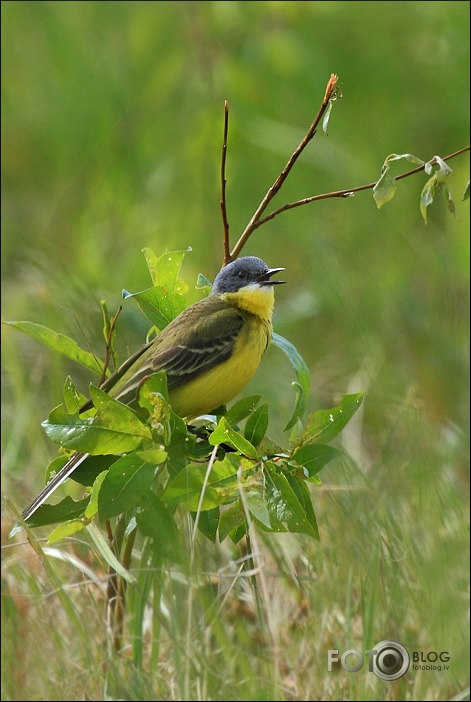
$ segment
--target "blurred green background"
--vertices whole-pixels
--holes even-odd
[[[469,135],[469,2],[195,2],[2,2],[2,284],[3,320],[31,320],[53,328],[103,356],[100,299],[106,299],[112,313],[121,304],[121,288],[135,292],[151,285],[141,248],[148,246],[156,252],[191,247],[181,273],[190,286],[189,302],[200,297],[194,286],[198,272],[213,280],[222,262],[222,228],[219,202],[224,100],[230,105],[226,200],[233,244],[318,112],[330,74],[338,74],[343,96],[332,111],[327,137],[320,129],[272,205],[376,181],[387,154],[409,152],[426,161],[467,146]],[[338,674],[334,691],[325,670],[328,642],[345,651],[349,634],[337,622],[356,620],[355,648],[390,637],[425,650],[451,650],[450,671],[411,673],[394,699],[440,699],[458,694],[468,680],[467,605],[469,404],[469,202],[460,202],[468,176],[469,155],[449,161],[457,218],[450,215],[441,196],[431,205],[426,226],[419,211],[419,197],[427,177],[421,173],[399,182],[394,200],[378,211],[370,190],[344,200],[326,200],[284,213],[254,232],[244,250],[286,270],[287,285],[276,290],[275,330],[296,345],[309,366],[312,385],[308,411],[334,406],[345,392],[366,391],[363,408],[339,441],[348,457],[322,471],[323,487],[313,497],[320,521],[321,545],[293,540],[294,557],[309,559],[317,574],[305,591],[312,619],[299,641],[318,636],[312,688],[299,674],[294,698],[338,699],[393,694],[368,687],[351,691],[353,675]],[[84,393],[91,378],[19,332],[3,327],[2,426],[4,492],[22,510],[41,487],[44,467],[57,454],[39,424],[60,400],[65,375],[70,372]],[[262,393],[270,404],[270,435],[281,442],[294,397],[291,368],[277,348],[270,348],[246,394]],[[10,670],[4,699],[28,699],[28,675],[45,663],[33,645]],[[143,342],[148,324],[129,300],[120,319],[123,358]],[[315,626],[327,611],[337,623],[327,638]],[[363,607],[370,580],[375,595],[367,628]],[[396,174],[412,167],[393,164]]]

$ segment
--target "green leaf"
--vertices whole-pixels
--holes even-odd
[[[69,536],[83,529],[86,525],[83,520],[76,519],[62,524],[52,531],[48,537],[47,544],[49,545]]]
[[[132,585],[136,585],[137,583],[136,578],[124,568],[111,550],[111,549],[100,530],[96,527],[94,522],[87,525],[87,530],[93,541],[97,549],[105,561],[115,572],[127,582]]]
[[[276,455],[286,457],[285,450],[269,438],[266,435],[262,440],[257,447],[257,452],[259,457],[272,457]]]
[[[81,418],[77,413],[72,415],[66,413],[61,405],[52,410],[47,420],[42,424],[48,437],[56,443],[67,448],[85,452],[92,455],[103,454],[117,454],[134,450],[140,445],[145,438],[152,438],[150,430],[138,417],[134,412],[124,405],[110,398],[108,394],[91,386],[90,391],[92,398],[98,411],[94,418]]]
[[[286,354],[291,363],[296,373],[297,381],[292,384],[296,391],[296,397],[293,415],[284,429],[284,431],[290,430],[302,416],[306,408],[310,390],[310,378],[309,371],[305,362],[295,347],[283,337],[273,332],[272,342],[277,346]]]
[[[228,510],[223,512],[220,517],[219,524],[219,541],[222,542],[229,534],[245,524],[246,518],[242,501],[239,496]]]
[[[411,154],[405,153],[407,154],[393,154],[389,155],[385,161],[385,165],[390,162],[395,161],[401,160],[403,159],[418,165],[424,165],[424,161],[421,159]]]
[[[322,127],[325,134],[327,135],[327,129],[333,104],[332,100],[329,100],[329,102],[326,111],[324,115]]]
[[[304,427],[303,423],[298,419],[296,423],[293,427],[289,435],[289,443],[291,447],[297,445],[299,439],[302,434]]]
[[[212,285],[210,281],[202,274],[200,273],[197,278],[196,289],[201,290],[204,294],[206,296],[210,294],[212,289]]]
[[[149,428],[144,424],[136,413],[127,406],[111,397],[108,393],[90,385],[90,396],[97,411],[97,415],[93,419],[97,419],[101,422],[103,426],[117,432],[131,435],[132,437],[151,438],[151,434]],[[121,449],[120,452],[127,450],[134,450],[132,449]]]
[[[268,426],[268,404],[266,401],[250,415],[247,420],[244,432],[244,436],[252,445],[257,447],[265,436]]]
[[[247,533],[247,523],[245,519],[241,524],[229,533],[229,538],[232,540],[233,544],[237,544]]]
[[[320,443],[327,443],[337,436],[350,420],[360,406],[365,393],[355,393],[357,394],[344,395],[339,406],[331,409],[318,411],[310,414],[308,418],[308,422],[301,436],[296,443],[300,445],[313,442]]]
[[[271,530],[270,514],[269,513],[268,507],[264,498],[260,493],[255,490],[250,490],[245,493],[245,499],[248,509],[252,515],[268,529]]]
[[[78,391],[72,380],[70,376],[67,376],[64,385],[63,395],[65,407],[68,413],[72,414],[77,412],[80,408],[87,400],[85,396]]]
[[[290,460],[294,461],[303,467],[303,472],[308,480],[312,478],[328,463],[341,455],[341,451],[328,445],[315,443],[316,444],[307,444],[296,451]]]
[[[175,562],[182,562],[182,556],[178,530],[172,515],[166,505],[152,492],[148,491],[143,500],[141,509],[136,515],[136,520],[140,531],[143,535],[153,539],[152,549],[161,556]]]
[[[109,346],[109,353],[115,368],[118,366],[118,355],[115,348],[116,332],[116,327],[114,326],[117,318],[121,311],[121,307],[113,318],[114,319],[110,319],[106,301],[101,299],[100,304],[102,309],[103,321],[103,333],[106,344]]]
[[[403,159],[418,165],[424,165],[424,162],[420,159],[411,154],[405,153],[407,154],[390,154],[386,159],[382,167],[380,178],[373,189],[373,196],[378,208],[379,209],[394,197],[396,186],[396,178],[392,175],[390,167],[390,162],[401,160]]]
[[[427,208],[433,201],[437,187],[441,192],[443,189],[448,208],[452,214],[456,216],[454,203],[446,182],[447,177],[452,173],[452,170],[441,157],[436,155],[430,161],[425,164],[425,170],[428,175],[432,174],[434,166],[438,166],[438,169],[426,183],[422,191],[420,201],[420,209],[425,222],[427,224]]]
[[[239,468],[239,462],[235,456],[226,455],[223,460],[214,462],[209,476],[207,480],[204,494],[200,509],[204,511],[212,509],[229,500],[238,489],[237,473]],[[187,464],[169,484],[162,498],[164,502],[174,506],[184,501],[188,510],[196,511],[200,504],[201,494],[205,480],[207,469],[207,465]]]
[[[75,501],[69,495],[56,505],[49,505],[45,504],[41,505],[31,517],[25,521],[32,528],[75,519],[83,515],[89,500],[89,498],[79,501]]]
[[[169,445],[170,447],[174,446],[175,442],[186,441],[188,440],[187,426],[183,419],[171,411],[170,421],[169,419],[172,437],[171,435],[171,441]]]
[[[381,176],[373,188],[373,194],[376,204],[379,209],[393,198],[396,190],[396,179],[392,174],[389,165],[384,165]]]
[[[434,195],[438,184],[436,172],[427,182],[424,187],[421,194],[420,201],[420,210],[426,224],[427,222],[427,208],[433,201]]]
[[[3,322],[23,332],[52,349],[84,366],[95,373],[101,376],[104,366],[103,362],[92,354],[81,349],[75,341],[66,336],[53,331],[42,325],[24,321],[16,322]]]
[[[109,339],[112,325],[107,305],[106,300],[101,300],[100,305],[102,310],[103,320],[103,334],[105,342],[107,343]]]
[[[174,477],[186,466],[187,460],[187,453],[191,451],[193,444],[192,438],[188,436],[186,426],[182,419],[172,413],[169,424],[171,432],[170,442],[166,444],[168,452],[168,456],[167,467],[170,477]]]
[[[242,399],[236,402],[227,412],[225,416],[228,424],[232,425],[237,424],[255,410],[256,407],[261,398],[261,395],[254,395]]]
[[[317,522],[313,508],[311,496],[307,487],[304,481],[298,479],[285,470],[281,469],[281,471],[288,481],[300,504],[304,511],[305,516],[309,523],[312,530],[311,536],[312,536],[318,540],[320,539]]]
[[[154,465],[155,466],[161,465],[166,460],[168,455],[166,451],[162,449],[158,449],[154,448],[136,452],[137,456],[146,462]]]
[[[198,461],[209,457],[214,448],[214,447],[210,445],[208,441],[203,438],[199,438],[199,436],[197,441],[196,436],[188,435],[186,440],[188,449],[187,454],[189,459]]]
[[[271,528],[275,531],[284,531],[288,530],[294,533],[303,533],[318,539],[318,533],[311,523],[309,516],[294,491],[285,475],[277,472],[268,462],[265,464],[266,472],[265,495],[270,517]]]
[[[469,199],[470,195],[470,181],[468,180],[463,194],[462,201]]]
[[[219,422],[216,428],[209,437],[209,441],[213,446],[216,445],[225,443],[230,445],[244,455],[255,460],[257,457],[257,452],[253,445],[237,432],[229,426],[225,417],[222,417]]]
[[[166,292],[171,293],[176,292],[182,295],[186,293],[188,289],[187,285],[179,276],[181,265],[186,254],[192,250],[189,246],[187,250],[178,250],[165,253],[157,257],[151,249],[147,247],[142,250],[144,254],[153,285],[163,288]]]
[[[102,455],[90,456],[77,467],[69,478],[86,487],[91,487],[99,474],[108,469],[117,459],[116,455],[109,454],[107,455]]]
[[[98,500],[101,487],[104,480],[106,476],[108,471],[106,470],[101,472],[95,480],[93,484],[90,500],[85,510],[85,518],[90,520],[94,518],[98,513]]]
[[[167,378],[165,372],[159,372],[148,377],[142,385],[139,391],[139,405],[148,410],[150,415],[150,423],[152,427],[162,438],[162,443],[167,444],[170,439],[171,433],[170,425],[171,411],[168,401]]]
[[[450,212],[456,217],[455,205],[454,204],[451,193],[447,185],[445,183],[443,186],[443,190],[446,202],[447,202],[447,206]]]
[[[152,323],[160,330],[164,328],[186,308],[186,301],[179,293],[173,292],[167,293],[162,287],[153,287],[141,292],[132,294],[123,291],[123,297],[126,299],[131,298],[135,299],[140,308]]]
[[[70,456],[66,455],[60,455],[53,459],[46,469],[45,476],[45,485],[52,480],[59,471],[64,467],[68,460],[69,460]]]
[[[215,543],[218,529],[220,513],[218,506],[212,509],[200,512],[198,522],[198,529],[213,543]],[[196,512],[192,512],[191,515],[194,520],[196,517]]]
[[[142,396],[146,397],[150,393],[157,393],[163,396],[167,403],[169,399],[168,393],[167,378],[165,371],[160,371],[160,372],[149,375],[141,386],[140,391],[140,397]],[[147,408],[151,410],[154,403],[148,402]]]
[[[436,155],[426,166],[438,165],[437,178],[439,183],[444,183],[447,176],[451,174],[452,170],[446,163],[442,158]]]
[[[134,454],[123,457],[114,463],[105,476],[98,498],[98,513],[101,521],[107,520],[132,508],[138,504],[143,496],[148,490],[154,479],[156,466],[148,463]]]

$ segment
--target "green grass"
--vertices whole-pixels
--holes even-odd
[[[44,552],[49,571],[20,535],[4,552],[3,665],[4,699],[101,699],[105,691],[115,699],[450,699],[466,686],[467,666],[466,603],[462,593],[467,574],[465,558],[467,531],[459,482],[446,484],[436,478],[442,464],[430,457],[427,462],[402,468],[402,494],[395,493],[395,505],[390,504],[390,486],[373,470],[366,477],[351,460],[338,461],[323,485],[313,491],[322,537],[322,544],[290,535],[258,535],[251,541],[252,551],[225,543],[215,547],[198,539],[193,562],[180,569],[154,563],[150,572],[148,560],[136,546],[132,568],[139,585],[129,589],[122,653],[114,654],[108,634],[105,595],[106,571],[88,542],[71,538]],[[337,667],[327,674],[327,649],[366,651],[385,637],[400,641],[411,651],[450,651],[450,672],[413,673],[392,684],[364,671],[349,675]],[[246,576],[241,566],[251,554],[255,576]],[[443,570],[450,577],[437,578],[437,570]]]
[[[297,347],[308,365],[312,384],[307,412],[335,406],[343,394],[365,391],[363,406],[335,443],[346,454],[321,471],[322,485],[311,488],[322,541],[297,536],[256,534],[249,543],[212,545],[199,535],[193,552],[186,537],[187,562],[178,567],[149,562],[144,543],[136,540],[131,567],[139,586],[129,589],[121,654],[113,653],[107,624],[106,597],[107,569],[86,532],[46,548],[47,529],[8,538],[16,516],[41,489],[45,468],[56,453],[40,424],[61,400],[64,380],[68,373],[85,393],[91,377],[13,328],[2,328],[2,439],[3,517],[2,700],[150,699],[417,700],[469,699],[469,202],[460,201],[468,176],[468,154],[449,161],[457,218],[451,217],[441,196],[430,208],[425,226],[418,203],[426,178],[420,175],[399,181],[395,198],[378,212],[370,191],[342,200],[327,200],[285,213],[257,230],[243,251],[285,268],[287,284],[277,289],[274,329]],[[469,140],[469,5],[451,1],[426,3],[182,2],[176,3],[2,2],[2,319],[35,321],[73,338],[85,349],[103,353],[100,301],[106,298],[111,315],[121,303],[121,288],[136,292],[150,284],[141,250],[146,245],[157,253],[192,246],[182,269],[193,302],[198,272],[214,279],[222,259],[219,174],[224,100],[229,100],[228,209],[231,239],[234,243],[315,116],[330,73],[338,73],[344,97],[332,108],[328,137],[318,132],[273,205],[374,181],[388,154],[409,152],[425,160],[457,151]],[[449,670],[411,670],[397,682],[384,682],[365,669],[350,675],[337,665],[327,672],[328,649],[365,651],[384,639],[396,639],[413,652],[449,651]],[[245,394],[261,394],[269,404],[269,435],[282,444],[294,399],[292,369],[278,349],[271,347]],[[126,304],[120,318],[121,360],[143,343],[147,327],[144,318]],[[184,533],[191,533],[182,513],[178,515]],[[63,491],[76,496],[72,484]]]

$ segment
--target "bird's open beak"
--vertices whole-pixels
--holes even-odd
[[[278,280],[271,280],[271,276],[286,269],[282,268],[275,268],[273,269],[269,269],[259,276],[256,280],[257,283],[262,286],[267,286],[277,284],[281,284],[286,283],[286,281]]]

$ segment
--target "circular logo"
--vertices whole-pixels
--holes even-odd
[[[410,663],[410,659],[407,649],[401,644],[394,641],[387,640],[381,642],[374,646],[373,651],[378,651],[374,657],[373,666],[373,672],[380,678],[386,681],[393,681],[402,677],[408,670]]]

